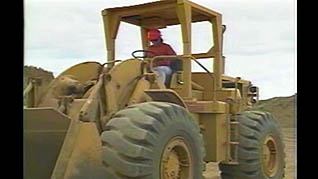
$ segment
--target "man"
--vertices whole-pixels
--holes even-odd
[[[150,40],[152,44],[147,50],[152,52],[155,54],[149,53],[147,53],[147,57],[161,56],[164,55],[176,55],[175,51],[173,50],[171,46],[165,43],[163,43],[163,39],[160,37],[162,36],[160,31],[157,29],[150,29],[147,34],[148,41],[149,40]],[[158,59],[153,62],[153,70],[157,72],[160,78],[162,79],[164,84],[166,83],[168,74],[169,75],[171,75],[172,71],[172,70],[169,65],[170,65],[171,61],[168,59]]]

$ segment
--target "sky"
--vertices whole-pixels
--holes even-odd
[[[296,22],[297,16],[295,0],[193,0],[191,1],[223,14],[223,22],[227,27],[224,37],[223,54],[226,58],[225,74],[229,76],[238,77],[252,81],[252,83],[260,88],[260,99],[266,99],[279,96],[290,96],[297,92],[297,55]],[[155,1],[153,0],[92,0],[88,1],[80,0],[24,0],[24,65],[40,67],[51,72],[56,76],[73,65],[87,61],[96,61],[102,63],[106,62],[107,57],[104,32],[101,11],[106,8],[134,5]],[[116,59],[122,60],[132,58],[131,52],[142,48],[139,27],[125,23],[121,23],[116,42]],[[207,23],[193,23],[192,28],[192,53],[206,52],[211,46],[211,25]],[[182,54],[182,48],[181,31],[179,26],[173,26],[162,30],[164,41],[172,46],[177,54]],[[212,60],[203,60],[199,61],[209,69],[212,70]],[[198,65],[193,64],[193,71],[203,71]]]

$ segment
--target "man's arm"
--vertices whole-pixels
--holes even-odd
[[[155,55],[155,53],[150,46],[149,48],[148,46],[147,51],[151,51],[152,53],[145,52],[145,56],[148,58],[154,57]]]
[[[175,51],[173,49],[170,45],[166,44],[167,51],[167,55],[176,55]]]

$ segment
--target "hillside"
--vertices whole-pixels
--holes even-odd
[[[24,84],[24,88],[25,88],[28,82],[28,78],[30,78],[39,77],[43,79],[42,84],[44,85],[48,85],[54,78],[53,73],[45,70],[41,68],[39,68],[32,66],[24,66],[23,79]]]
[[[295,127],[296,119],[296,104],[297,94],[291,96],[287,97],[276,97],[264,100],[260,100],[253,108],[253,109],[262,111],[266,111],[272,113],[274,117],[278,120],[282,128],[293,128]]]
[[[23,77],[23,89],[25,89],[28,84],[28,79],[31,78],[41,78],[42,80],[42,84],[40,90],[40,91],[44,89],[48,86],[48,85],[54,78],[54,77],[53,73],[45,70],[41,68],[39,68],[32,66],[24,66]],[[25,105],[25,100],[24,103]]]

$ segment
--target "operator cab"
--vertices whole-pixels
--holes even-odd
[[[147,37],[148,30],[153,28],[160,29],[175,25],[180,25],[181,28],[183,51],[180,55],[174,56],[174,58],[180,59],[171,64],[174,71],[166,87],[173,89],[182,97],[189,99],[195,96],[193,93],[193,89],[195,88],[201,91],[214,91],[222,89],[222,76],[224,73],[224,60],[222,55],[223,39],[222,32],[223,34],[224,29],[222,25],[222,15],[215,11],[209,9],[187,0],[163,0],[126,7],[108,8],[102,11],[105,30],[108,63],[115,61],[115,43],[120,22],[124,22],[130,24],[140,27],[142,47],[145,51],[151,45]],[[192,53],[192,35],[191,24],[197,22],[208,22],[211,28],[210,32],[212,35],[212,43],[209,50],[204,53]],[[193,74],[191,69],[192,61],[199,59],[209,60],[209,59],[213,58],[213,74],[209,72],[207,73]],[[202,79],[208,80],[213,84],[206,84]],[[115,64],[109,63],[107,67],[112,68]]]
[[[182,77],[183,69],[183,63],[181,59],[177,58],[170,59],[170,61],[171,61],[169,66],[172,70],[172,72],[171,74],[167,76],[167,80],[165,84],[166,88],[170,88],[174,86],[175,86],[176,83],[180,85],[182,85],[184,82]],[[152,60],[151,58],[147,58],[148,55],[146,54],[149,53],[155,55],[157,55],[152,52],[153,51],[143,50],[134,50],[131,55],[135,58],[138,59],[142,59],[148,61]],[[155,59],[153,60],[158,60],[162,59],[160,57],[156,58],[156,56],[154,57]]]

